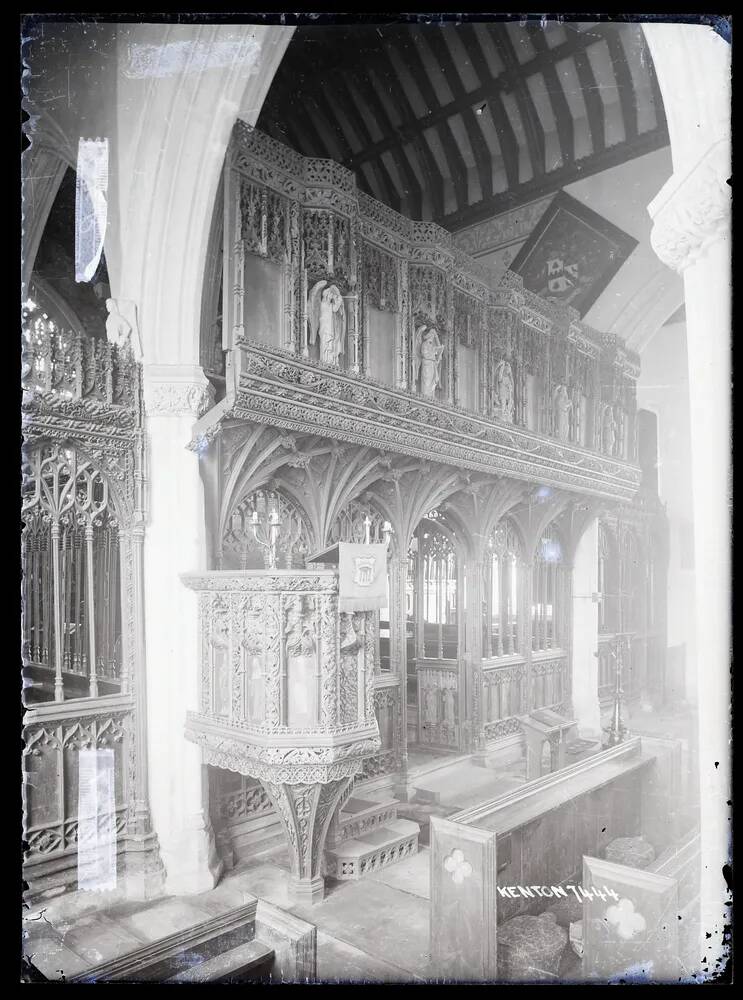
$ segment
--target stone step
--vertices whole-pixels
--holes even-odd
[[[394,819],[383,826],[369,831],[359,838],[347,840],[326,852],[328,874],[340,880],[356,880],[368,873],[389,866],[418,852],[419,825],[413,821],[401,819]]]
[[[253,897],[250,901],[225,913],[197,922],[190,926],[127,951],[117,957],[86,969],[67,980],[71,982],[90,983],[116,981],[159,982],[170,980],[182,972],[247,944],[252,944],[254,939],[257,898]],[[155,919],[154,908],[148,912]]]
[[[166,981],[172,983],[196,983],[213,982],[234,984],[255,981],[264,978],[268,980],[275,951],[258,940],[252,940],[217,955],[180,972]]]
[[[339,844],[350,839],[357,839],[362,838],[371,831],[379,828],[397,819],[397,812],[398,802],[393,798],[382,798],[353,796],[343,805],[331,835],[332,843]]]

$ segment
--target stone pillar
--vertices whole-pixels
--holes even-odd
[[[149,777],[147,735],[147,685],[144,634],[145,610],[144,583],[144,523],[138,520],[130,540],[132,564],[133,605],[136,618],[135,638],[136,646],[135,652],[136,674],[134,681],[135,704],[134,737],[136,745],[135,807],[133,828],[127,834],[126,891],[129,898],[148,899],[161,894],[166,874],[159,853],[158,839],[152,828],[152,819],[149,801]],[[142,500],[142,476],[138,472],[138,507]]]
[[[301,904],[314,904],[324,898],[324,878],[322,869],[326,836],[333,815],[346,794],[351,790],[353,777],[342,777],[323,784],[317,783],[305,784],[274,783],[264,779],[261,783],[269,796],[285,830],[291,863],[291,878],[288,890],[294,902]]]
[[[577,545],[573,561],[572,610],[572,703],[581,738],[599,738],[601,733],[598,688],[598,605],[592,597],[598,590],[598,519],[594,518],[589,524]]]
[[[214,886],[221,872],[209,819],[207,776],[199,748],[185,740],[184,728],[187,710],[197,710],[199,655],[197,639],[197,597],[178,580],[181,573],[205,569],[205,523],[197,454],[187,449],[194,421],[209,403],[208,383],[200,368],[192,366],[145,366],[145,400],[149,474],[144,576],[149,782],[151,810],[167,875],[166,890],[171,893],[201,892]]]
[[[674,174],[647,208],[654,222],[650,241],[661,260],[684,277],[691,419],[691,448],[698,650],[705,652],[697,663],[700,799],[701,803],[701,923],[700,960],[704,954],[706,969],[714,973],[723,954],[723,932],[731,916],[724,903],[729,897],[722,869],[730,860],[730,533],[731,257],[730,234],[730,45],[711,28],[699,25],[643,25],[659,80],[670,134]]]

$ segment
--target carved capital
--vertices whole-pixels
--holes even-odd
[[[725,139],[712,146],[691,172],[681,177],[673,175],[647,209],[654,223],[651,235],[651,244],[662,261],[675,270],[681,272],[699,259],[710,245],[728,234],[730,226],[731,190],[727,182],[730,175],[730,144]]]
[[[199,418],[213,405],[214,397],[213,389],[200,368],[196,366],[145,365],[145,409],[148,416],[170,416]]]

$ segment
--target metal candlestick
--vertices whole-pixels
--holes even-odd
[[[255,540],[264,550],[267,556],[269,569],[275,569],[277,560],[276,545],[281,525],[281,521],[277,511],[273,510],[269,513],[267,521],[260,518],[258,511],[254,510],[251,517],[251,527]]]
[[[614,746],[623,742],[629,734],[622,718],[622,697],[623,693],[622,680],[622,674],[625,646],[629,644],[630,634],[616,635],[615,646],[611,650],[615,663],[615,685],[612,718],[610,725],[605,731],[608,735],[608,746]]]

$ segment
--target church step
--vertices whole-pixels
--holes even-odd
[[[339,844],[350,839],[361,839],[372,830],[382,827],[397,819],[397,801],[393,798],[380,799],[369,797],[352,796],[343,806],[339,814],[335,830],[333,834],[333,843]]]
[[[218,957],[223,954],[253,943],[257,898],[253,898],[244,905],[217,916],[202,921],[93,967],[89,967],[69,981],[84,983],[115,981],[160,982],[169,980],[197,965]]]
[[[340,880],[356,880],[369,873],[391,865],[418,852],[419,825],[411,820],[395,819],[383,826],[371,831],[356,839],[348,840],[326,852],[328,874]]]
[[[252,940],[190,967],[171,977],[167,982],[190,983],[218,982],[223,983],[242,983],[264,979],[268,980],[274,957],[274,951],[259,940]]]

